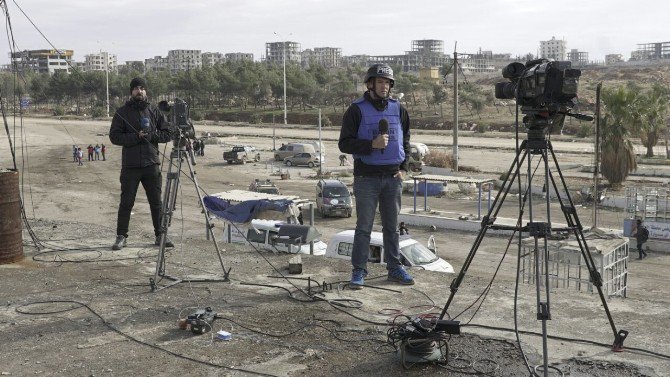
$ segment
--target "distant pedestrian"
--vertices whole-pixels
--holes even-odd
[[[103,160],[104,161],[106,161],[105,154],[106,150],[106,146],[103,144],[101,144],[101,152]]]
[[[346,154],[342,154],[339,156],[340,166],[344,166],[348,164],[348,159]]]
[[[192,147],[195,155],[198,156],[200,155],[200,145],[199,140],[195,139],[194,138],[192,145],[193,143]]]
[[[78,149],[76,145],[73,145],[72,148],[73,162],[78,162]]]
[[[635,228],[633,231],[632,235],[635,236],[637,243],[637,248],[639,255],[638,259],[642,259],[647,257],[647,253],[643,249],[643,244],[648,240],[649,236],[649,232],[647,228],[643,225],[641,219],[637,219]]]
[[[101,148],[99,144],[95,144],[97,145],[94,148],[95,155],[95,159],[96,161],[100,160],[100,156]]]
[[[83,152],[80,147],[79,149],[78,147],[77,151],[77,155],[78,165],[81,166],[83,165]]]
[[[404,222],[400,222],[399,227],[399,235],[409,235],[409,231]]]
[[[205,144],[204,140],[202,138],[200,141],[200,155],[203,156],[204,156]]]
[[[89,146],[87,148],[88,157],[88,161],[93,161],[93,158],[94,148],[90,143]]]

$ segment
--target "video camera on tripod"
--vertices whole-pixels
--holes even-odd
[[[172,104],[164,100],[159,102],[159,109],[163,112],[168,115],[170,125],[170,129],[175,143],[180,143],[182,140],[195,138],[195,130],[189,116],[189,107],[187,103],[179,98],[175,98]]]
[[[575,106],[575,102],[581,70],[577,69],[571,69],[571,61],[556,61],[544,59],[537,59],[526,63],[514,62],[503,68],[502,76],[512,82],[501,82],[495,84],[495,97],[499,99],[515,99],[518,106],[522,106],[520,111],[526,115],[522,121],[530,131],[536,130],[553,134],[560,134],[562,129],[565,116],[571,116],[581,120],[592,121],[593,117],[581,114],[573,114],[569,111]]]

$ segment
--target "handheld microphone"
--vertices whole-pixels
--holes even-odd
[[[378,128],[379,134],[385,135],[388,134],[389,126],[389,124],[387,120],[386,119],[382,119],[379,121]],[[384,153],[384,149],[386,148],[382,148],[381,151],[382,155]]]

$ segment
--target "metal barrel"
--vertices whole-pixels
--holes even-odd
[[[21,206],[19,188],[19,173],[16,171],[4,171],[0,170],[0,264],[6,264],[15,262],[23,259],[22,231],[21,212]]]

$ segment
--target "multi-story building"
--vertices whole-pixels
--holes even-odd
[[[656,43],[649,43],[637,44],[638,49],[631,54],[631,60],[649,60],[670,59],[670,42],[658,42]]]
[[[53,74],[57,72],[64,72],[69,73],[72,64],[73,50],[47,49],[42,50],[27,50],[11,53],[11,61],[20,71],[31,71],[39,73],[46,73]]]
[[[144,64],[145,68],[145,72],[149,72],[168,71],[169,69],[169,63],[168,58],[163,57],[159,56],[155,56],[154,58],[145,59]]]
[[[111,54],[108,52],[102,51],[98,53],[89,54],[85,55],[83,70],[86,71],[103,71],[106,69],[110,72],[117,72],[117,57],[115,54]]]
[[[559,40],[552,36],[552,39],[547,41],[540,41],[540,58],[552,59],[557,60],[565,60],[566,56],[567,42],[564,40]]]
[[[459,64],[464,73],[485,73],[500,72],[502,68],[514,61],[511,57],[511,53],[494,53],[490,50],[481,50],[481,47],[478,52],[473,54],[459,54]]]
[[[202,67],[202,55],[200,50],[170,50],[167,57],[168,63],[169,68],[171,72],[186,71]]]
[[[243,61],[253,61],[253,54],[251,53],[246,53],[236,52],[234,53],[226,53],[225,56],[225,60],[228,61],[234,62]]]
[[[605,65],[612,65],[618,63],[623,62],[623,55],[621,54],[607,54],[605,57]]]
[[[210,67],[216,64],[224,63],[225,59],[223,54],[219,52],[205,52],[201,54],[202,64],[203,67]]]
[[[568,60],[573,64],[570,64],[574,67],[587,65],[589,62],[588,52],[579,51],[578,49],[571,49],[569,53],[568,54]]]
[[[341,65],[340,61],[342,52],[341,48],[329,47],[314,47],[314,58],[317,63],[322,65],[327,68],[331,68],[338,67]]]
[[[266,52],[265,61],[282,64],[285,58],[287,62],[294,62],[300,64],[302,59],[301,56],[301,45],[297,42],[286,41],[284,42],[272,42],[266,43]]]
[[[377,56],[361,55],[342,57],[342,63],[348,65],[368,65],[376,63],[386,63],[391,65],[400,66],[403,72],[410,72],[418,74],[421,68],[442,67],[450,62],[450,57],[444,54],[443,49],[444,44],[442,40],[414,40],[412,43],[412,50],[406,52],[402,55],[387,55]]]

